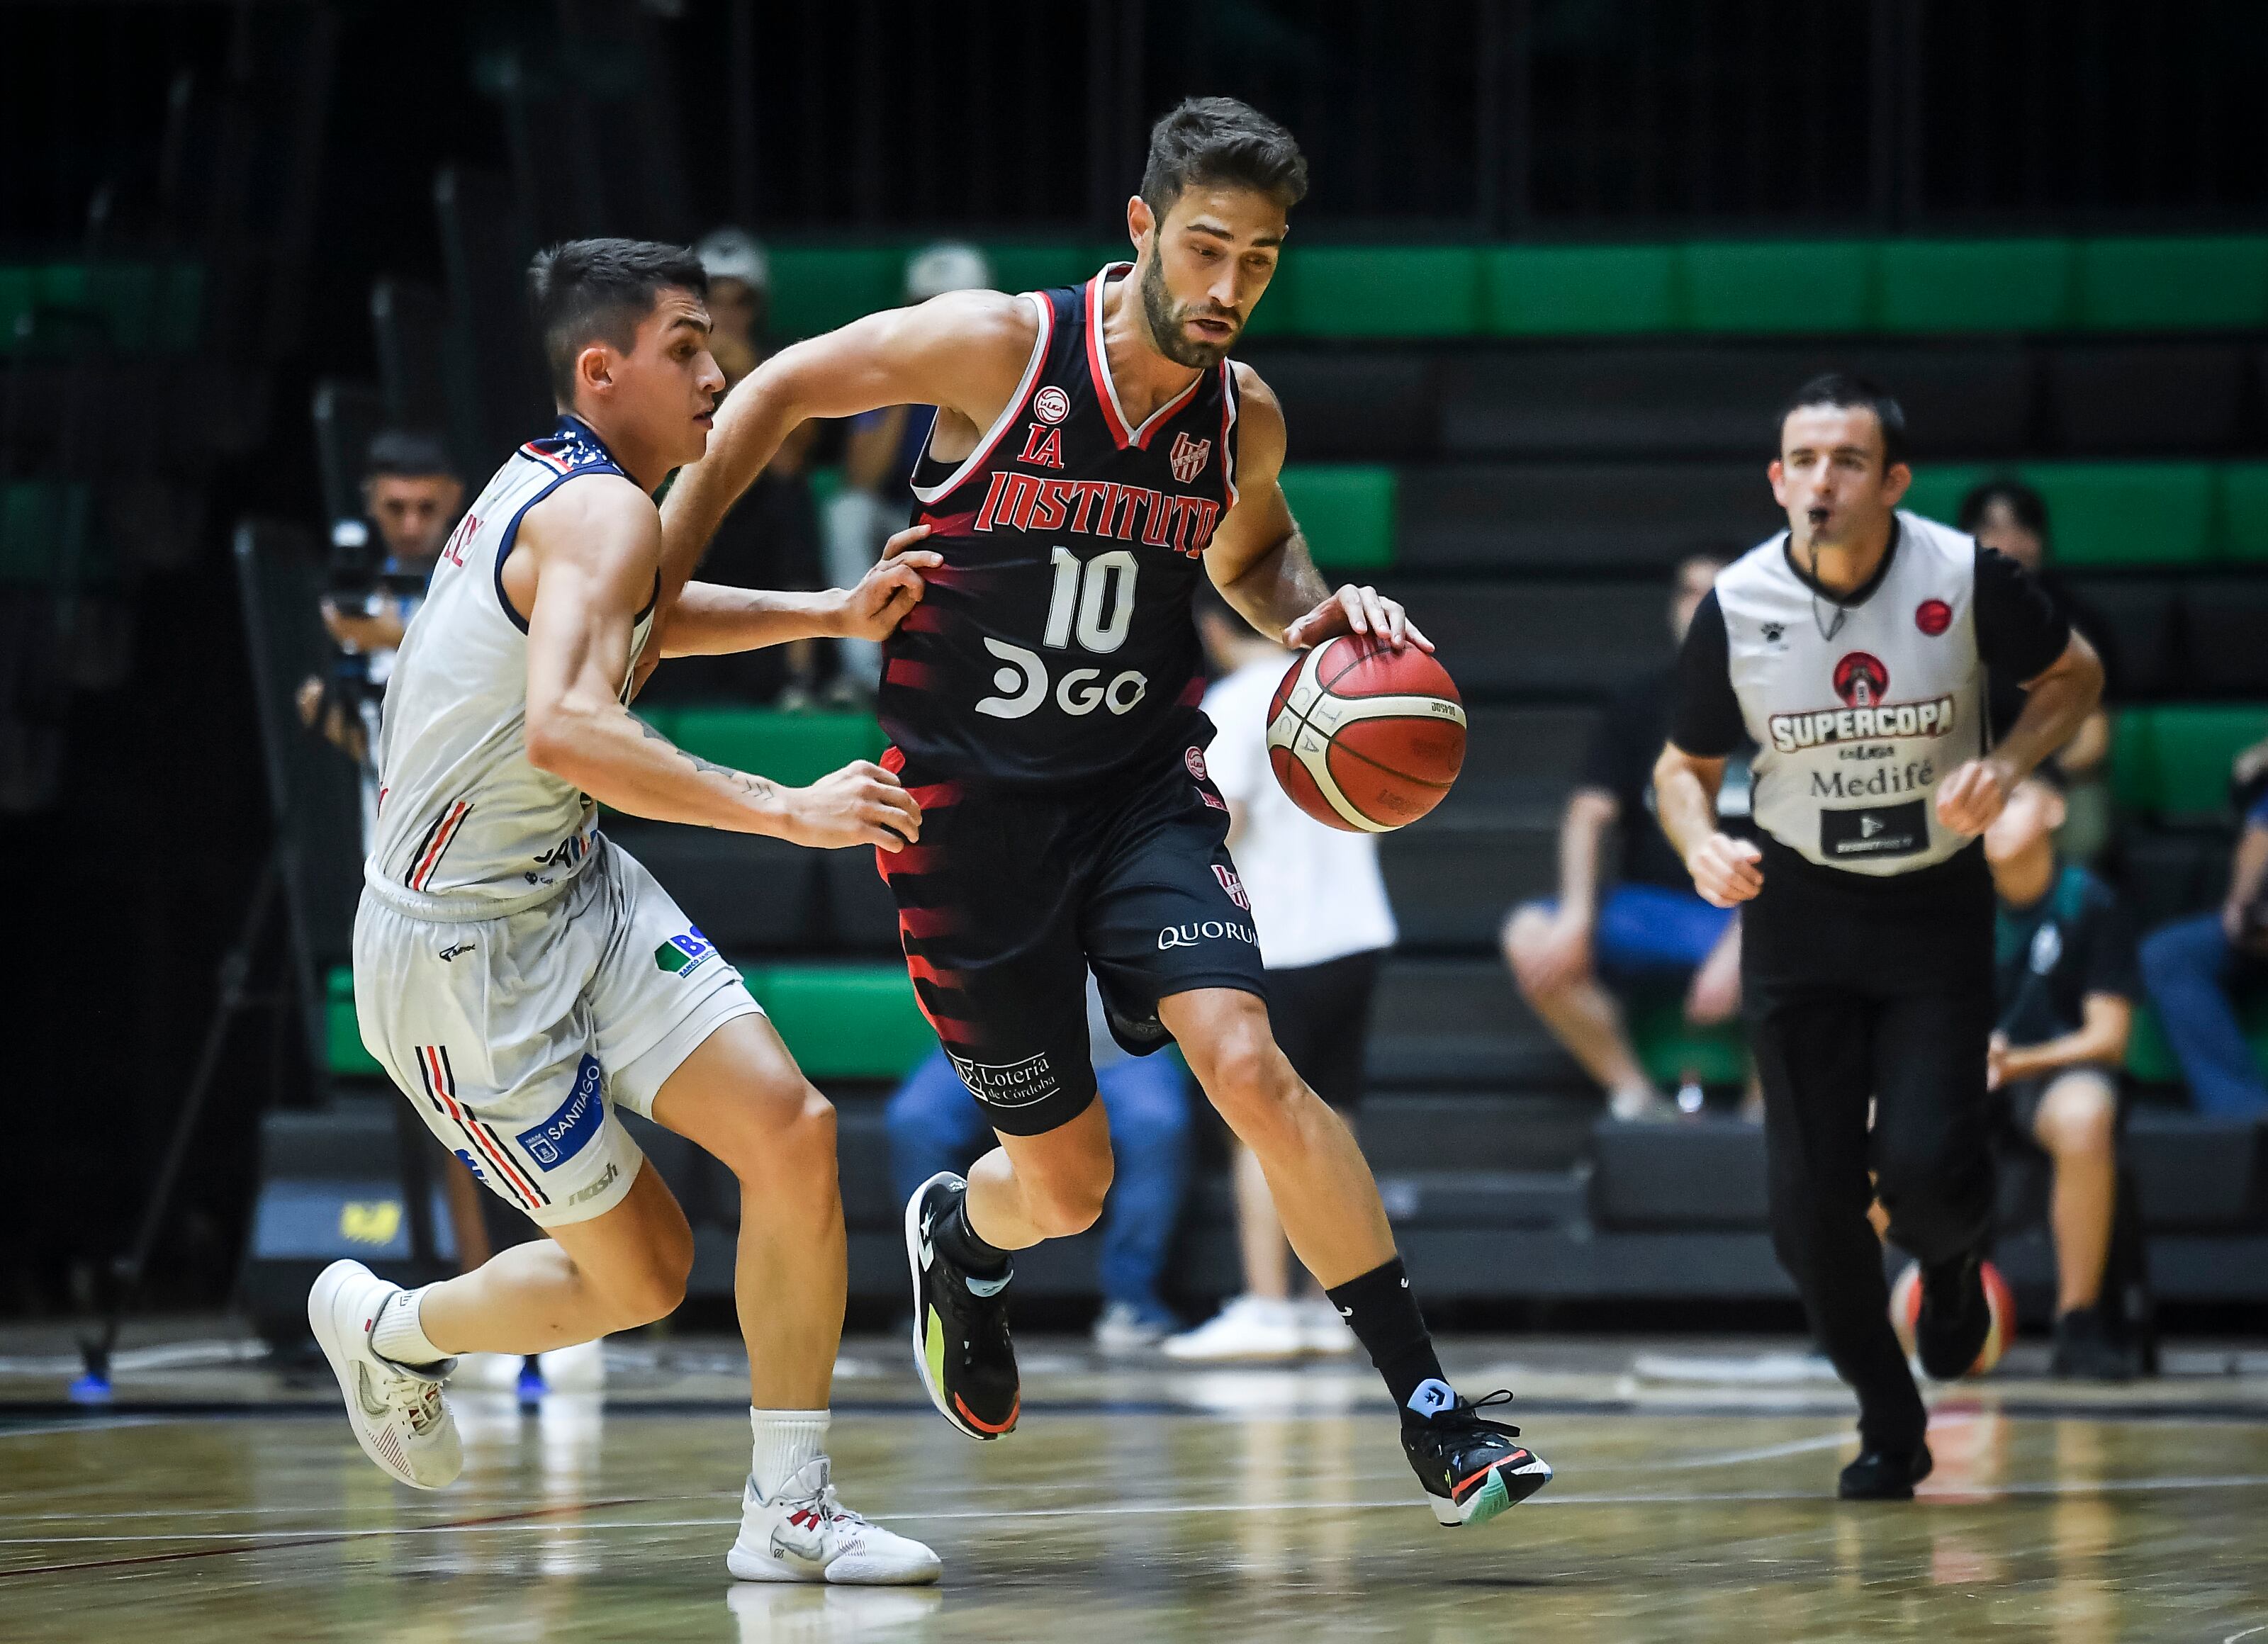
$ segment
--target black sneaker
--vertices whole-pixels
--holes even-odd
[[[1436,1379],[1420,1384],[1403,1414],[1402,1438],[1406,1456],[1425,1491],[1437,1521],[1446,1527],[1482,1523],[1528,1497],[1551,1480],[1553,1471],[1541,1457],[1515,1442],[1520,1428],[1481,1418],[1479,1408],[1511,1401],[1513,1394],[1500,1389],[1474,1405]]]
[[[1837,1496],[1845,1501],[1908,1501],[1913,1498],[1916,1485],[1931,1474],[1934,1461],[1926,1443],[1918,1443],[1910,1450],[1866,1450],[1840,1472]]]
[[[907,1203],[904,1229],[914,1297],[913,1346],[921,1379],[934,1405],[958,1430],[980,1440],[996,1439],[1014,1428],[1020,1415],[1020,1381],[1003,1295],[1012,1271],[989,1279],[976,1277],[959,1266],[932,1238],[932,1229],[958,1211],[967,1184],[963,1177],[943,1171],[925,1181]]]
[[[1952,1381],[1967,1375],[1983,1352],[1993,1320],[1983,1283],[1981,1259],[1972,1253],[1938,1268],[1923,1270],[1922,1299],[1916,1326],[1916,1353],[1925,1374],[1938,1381]]]
[[[2058,1377],[2120,1383],[2133,1379],[2139,1369],[2139,1353],[2112,1338],[2104,1314],[2099,1306],[2073,1310],[2058,1316],[2055,1329],[2055,1343],[2051,1363],[2051,1374]]]

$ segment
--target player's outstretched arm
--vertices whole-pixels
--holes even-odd
[[[675,746],[629,713],[620,697],[635,662],[630,649],[637,615],[652,591],[659,552],[659,523],[651,503],[629,482],[596,476],[558,489],[524,517],[505,578],[508,590],[528,608],[526,745],[531,762],[629,815],[776,836],[818,848],[873,843],[894,851],[919,834],[919,809],[892,774],[862,761],[806,789],[790,788],[700,759]]]
[[[1279,403],[1256,372],[1240,364],[1236,368],[1240,396],[1235,465],[1239,499],[1221,519],[1205,554],[1208,571],[1223,597],[1259,632],[1294,650],[1310,647],[1338,634],[1378,635],[1396,649],[1411,642],[1430,652],[1433,644],[1408,621],[1402,605],[1366,585],[1346,584],[1333,591],[1323,580],[1281,490],[1280,475],[1286,448],[1286,429]]]
[[[737,653],[812,637],[854,638],[879,642],[888,638],[926,592],[922,573],[942,563],[942,555],[916,546],[930,533],[924,525],[896,534],[887,542],[880,561],[854,588],[814,593],[775,592],[694,581],[687,583],[655,634],[664,657]]]
[[[895,405],[933,405],[981,429],[990,425],[1013,395],[1037,334],[1038,319],[1029,301],[994,292],[962,291],[864,318],[831,333],[782,349],[735,386],[718,407],[704,458],[681,472],[663,505],[663,598],[673,604],[722,519],[797,425],[811,418],[839,418]]]

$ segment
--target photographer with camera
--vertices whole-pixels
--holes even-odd
[[[324,674],[304,681],[298,696],[302,720],[364,767],[366,779],[385,686],[393,660],[463,503],[463,485],[439,439],[416,432],[386,429],[371,439],[362,485],[365,519],[335,522],[328,588],[319,608],[324,626],[335,649]],[[372,782],[365,780],[365,832],[376,795]]]

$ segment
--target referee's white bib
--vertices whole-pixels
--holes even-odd
[[[1754,762],[1753,817],[1771,837],[1818,864],[1868,876],[1890,877],[1945,861],[1970,841],[1939,823],[1933,801],[1938,783],[1984,748],[1984,675],[1974,622],[1977,545],[1970,536],[1902,510],[1883,579],[1860,604],[1844,607],[1815,592],[1788,565],[1785,532],[1756,547],[1720,575],[1714,587],[1725,620],[1731,681],[1757,754]]]

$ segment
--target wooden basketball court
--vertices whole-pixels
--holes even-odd
[[[940,1590],[736,1587],[723,1569],[747,1450],[734,1346],[721,1340],[615,1348],[607,1395],[456,1395],[468,1465],[453,1490],[423,1497],[390,1485],[356,1450],[328,1387],[189,1346],[127,1361],[112,1407],[87,1413],[65,1404],[59,1340],[0,1347],[0,1636],[11,1640],[1309,1640],[1930,1638],[1933,1640],[2268,1640],[2268,1354],[2186,1348],[2170,1354],[2167,1376],[2129,1389],[2073,1388],[2037,1376],[2039,1349],[2019,1349],[2002,1375],[1940,1398],[1932,1436],[1939,1471],[1912,1506],[1842,1506],[1828,1498],[1850,1438],[1849,1405],[1779,1343],[1601,1344],[1526,1339],[1453,1342],[1447,1359],[1462,1388],[1517,1387],[1516,1419],[1560,1474],[1545,1494],[1478,1531],[1441,1531],[1418,1501],[1373,1378],[1353,1367],[1197,1371],[1105,1367],[1078,1343],[1027,1342],[1026,1420],[1008,1441],[979,1446],[950,1431],[923,1403],[895,1339],[852,1342],[841,1366],[833,1454],[850,1504],[936,1545],[947,1562]]]

